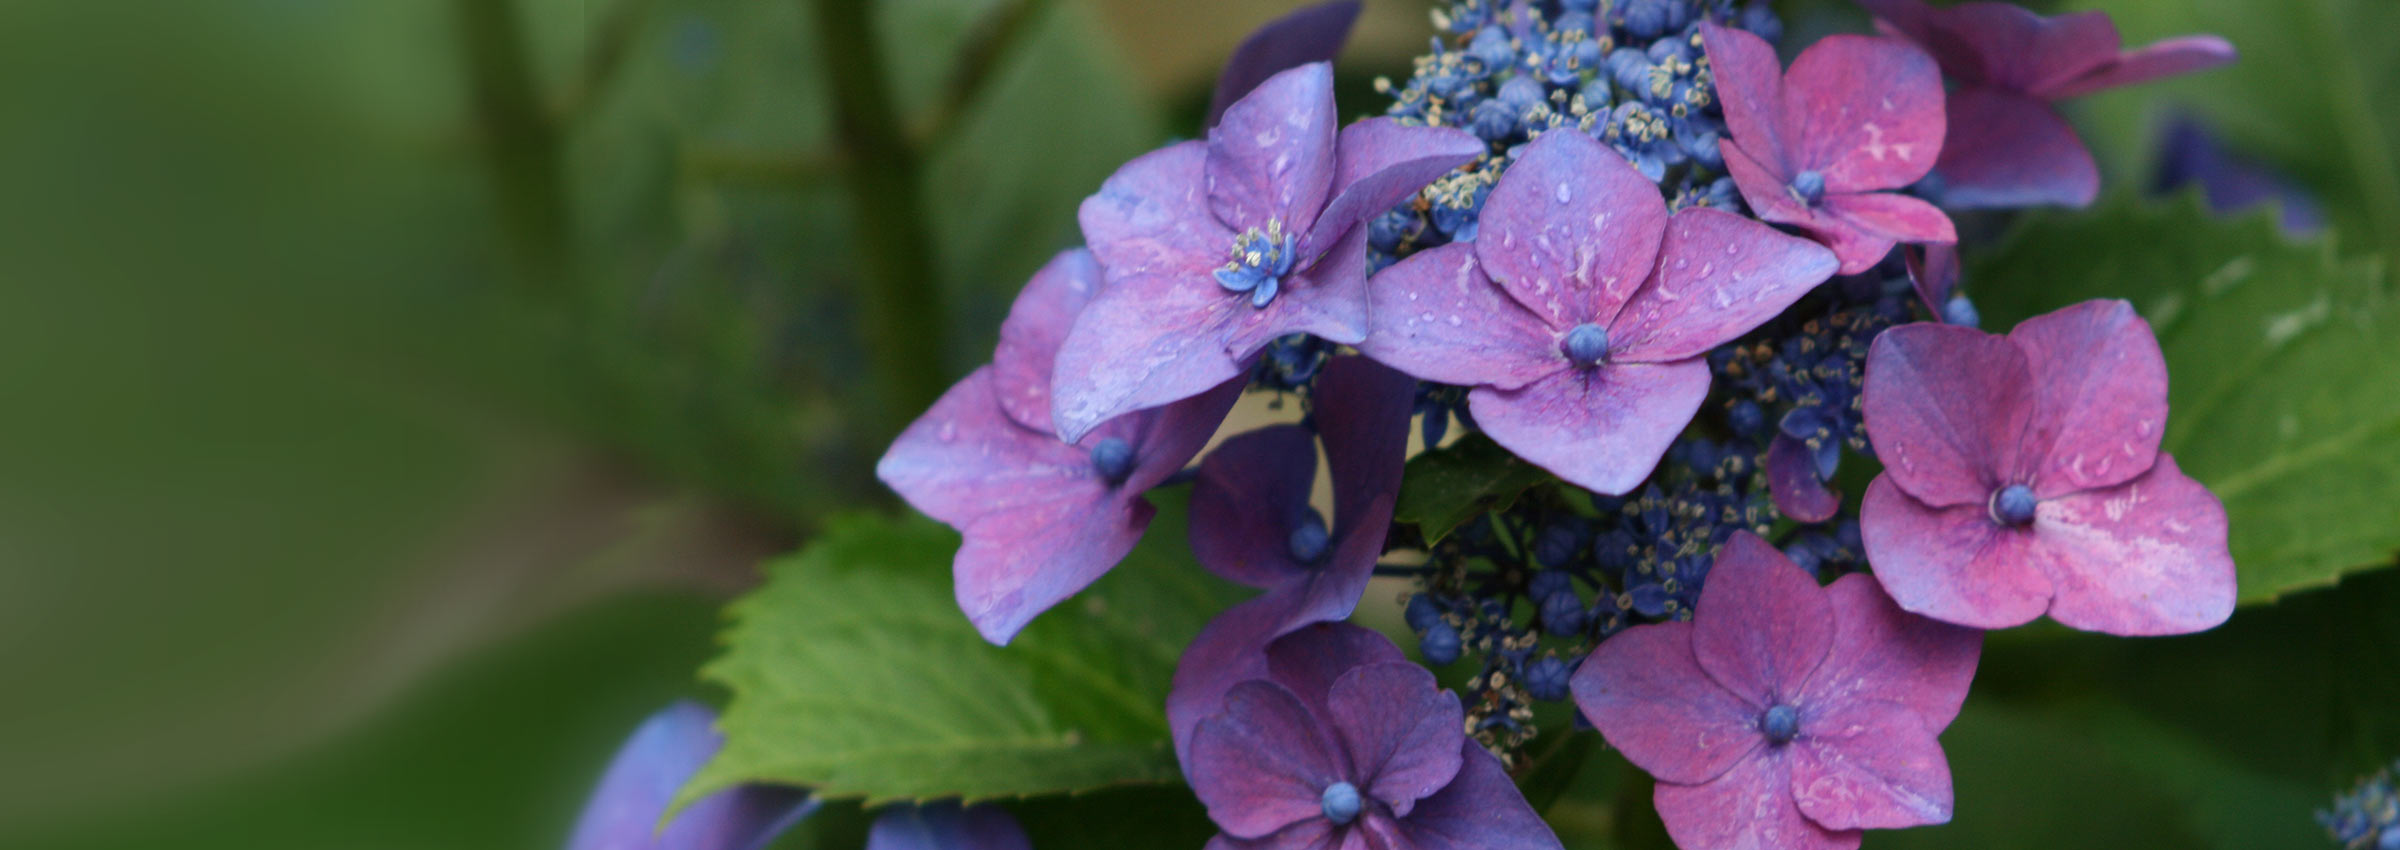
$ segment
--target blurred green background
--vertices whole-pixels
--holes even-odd
[[[868,474],[884,442],[940,388],[987,356],[1005,304],[1028,273],[1075,238],[1073,206],[1121,161],[1195,127],[1218,63],[1250,28],[1295,4],[1279,0],[893,0],[857,5],[862,21],[821,19],[812,0],[20,0],[0,8],[0,642],[0,847],[555,847],[611,749],[645,714],[678,695],[712,698],[693,677],[714,648],[718,608],[831,509],[889,501]],[[2036,630],[1997,646],[1977,695],[1996,706],[1952,736],[1962,778],[1982,764],[2020,780],[1960,779],[1962,825],[1909,835],[1926,846],[2108,837],[2044,801],[2185,776],[2169,810],[2110,813],[2135,827],[2118,846],[2272,846],[2309,833],[2305,807],[2381,754],[2400,754],[2400,591],[2389,575],[2242,614],[2224,635],[2108,645]],[[2400,104],[2396,3],[2105,2],[2134,40],[2213,27],[2250,53],[2237,69],[2087,104],[2082,113],[2116,192],[2142,184],[2160,117],[2180,104],[2217,118],[2237,145],[2299,175],[2326,198],[2345,254],[2400,250],[2390,145]],[[1423,1],[1373,0],[1346,57],[1344,108],[1367,113],[1374,74],[1402,74],[1427,33]],[[2047,783],[2025,740],[2103,751],[2091,773]],[[1829,0],[1781,4],[1797,34],[1863,26],[1855,10]],[[2205,810],[2252,830],[2181,820]],[[841,104],[877,107],[845,125]]]

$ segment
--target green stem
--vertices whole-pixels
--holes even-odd
[[[869,440],[889,439],[945,390],[943,324],[946,320],[921,192],[918,157],[896,120],[877,39],[865,0],[803,0],[811,6],[817,26],[817,50],[833,92],[837,149],[841,150],[842,176],[851,196],[862,275],[852,297],[861,312],[872,371],[883,404]]]
[[[523,35],[515,4],[506,0],[454,0],[453,7],[465,54],[473,113],[510,257],[521,281],[531,289],[550,291],[563,284],[567,254],[568,215],[565,199],[558,132],[537,92],[523,48]]]
[[[1051,0],[1008,0],[985,14],[974,27],[949,75],[942,97],[924,117],[914,123],[910,137],[919,153],[934,151],[953,137],[955,128],[992,82],[1002,59],[1011,54],[1016,43],[1030,32],[1030,24],[1051,5]]]

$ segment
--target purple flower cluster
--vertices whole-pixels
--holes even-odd
[[[2097,172],[2050,101],[2229,60],[2222,40],[2192,37],[2124,53],[2104,16],[2042,18],[2004,4],[1868,0],[1886,35],[1832,35],[1779,62],[1773,14],[1716,0],[1461,0],[1435,17],[1443,33],[1385,116],[1339,124],[1330,63],[1355,4],[1307,8],[1252,37],[1225,73],[1206,138],[1164,146],[1120,167],[1079,210],[1085,243],[1035,274],[1010,311],[996,353],[894,442],[877,474],[913,505],[964,534],[953,570],[961,610],[997,644],[1116,565],[1151,520],[1150,489],[1191,481],[1191,551],[1214,574],[1262,592],[1217,616],[1184,652],[1166,708],[1175,753],[1229,848],[1441,848],[1558,846],[1505,771],[1537,700],[1565,700],[1658,784],[1655,803],[1682,847],[1856,847],[1860,830],[1946,822],[1953,791],[1937,736],[1961,710],[1983,630],[2040,618],[2116,635],[2194,632],[2225,620],[2235,595],[2223,507],[2164,454],[2166,366],[2148,326],[2124,302],[2090,301],[1987,335],[1961,294],[1951,209],[2089,202]],[[1393,520],[1414,414],[1430,448],[1459,424],[1555,477],[1438,543]],[[1422,577],[1405,616],[1428,662],[1445,666],[1470,648],[1486,659],[1461,699],[1378,634],[1346,624],[1378,568]],[[1188,470],[1251,382],[1300,394],[1305,418],[1227,437]],[[1874,456],[1885,468],[1854,504],[1830,485],[1845,452]],[[1331,483],[1330,519],[1315,498],[1320,451]],[[1388,550],[1414,548],[1423,566],[1378,564]],[[1779,516],[1805,525],[1770,545]]]

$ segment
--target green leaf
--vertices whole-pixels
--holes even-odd
[[[2400,372],[2400,309],[2392,305],[2380,263],[2337,260],[2329,243],[2286,242],[2264,213],[2236,219],[2211,218],[2190,197],[2169,205],[2113,204],[2087,213],[2035,215],[1998,249],[1982,255],[1967,282],[1993,329],[2005,329],[2023,318],[2090,298],[2126,298],[2154,325],[2169,366],[2171,411],[2163,444],[2183,470],[2209,486],[2226,503],[2243,602],[2268,601],[2292,590],[2328,584],[2345,571],[2391,563],[2400,546],[2400,393],[2389,391]]]
[[[1008,648],[987,645],[955,607],[950,570],[958,535],[925,518],[840,517],[809,547],[769,565],[767,586],[732,605],[726,652],[702,672],[734,693],[722,723],[727,745],[682,792],[684,801],[743,782],[769,782],[812,787],[820,796],[878,801],[962,797],[970,800],[1090,790],[1121,784],[1178,781],[1162,706],[1177,658],[1205,621],[1239,596],[1235,588],[1202,572],[1186,554],[1181,504],[1164,504],[1136,553],[1090,589],[1036,619]]]
[[[2195,109],[2226,135],[2236,149],[2268,159],[2303,182],[2325,202],[2337,230],[2351,247],[2400,257],[2400,4],[2382,0],[2299,0],[2265,3],[2248,0],[2087,0],[2069,5],[2097,7],[2111,14],[2131,46],[2178,34],[2214,31],[2230,39],[2242,55],[2233,66],[2100,94],[2067,104],[2117,183],[2130,186],[2147,181],[2166,111]]]
[[[1395,520],[1417,525],[1428,544],[1434,543],[1480,513],[1508,508],[1522,492],[1551,478],[1547,472],[1520,459],[1482,435],[1470,435],[1449,446],[1428,450],[1409,460],[1395,510]]]

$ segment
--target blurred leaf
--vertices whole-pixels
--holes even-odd
[[[2264,213],[2233,219],[2212,218],[2190,197],[2165,205],[2112,204],[2086,213],[2035,215],[2003,244],[1978,256],[1969,284],[1993,329],[2087,298],[2126,298],[2154,325],[2169,366],[2171,408],[2164,444],[2183,470],[2209,486],[2226,503],[2243,601],[2255,603],[2301,588],[2328,584],[2345,571],[2388,564],[2400,549],[2400,393],[2388,391],[2400,370],[2400,306],[2393,305],[2378,262],[2337,260],[2329,242],[2288,243]]]
[[[1045,796],[1012,804],[1009,808],[1026,830],[1033,848],[1122,848],[1145,847],[1179,848],[1203,846],[1218,830],[1189,788],[1177,785],[1114,788],[1085,794]]]
[[[1893,833],[1887,846],[2112,848],[2135,847],[2257,848],[2326,846],[2309,814],[2352,778],[2400,753],[2400,692],[2400,571],[2381,571],[2266,605],[2240,608],[2230,623],[2211,632],[2174,638],[2126,640],[2045,625],[1991,634],[1970,701],[1943,739],[1957,788],[1957,820],[1950,826]]]
[[[1179,780],[1162,709],[1174,666],[1188,640],[1209,617],[1238,598],[1233,587],[1203,573],[1186,554],[1180,502],[1162,507],[1137,551],[1095,586],[1040,617],[1007,648],[987,645],[955,607],[950,571],[958,535],[921,516],[898,520],[862,515],[836,518],[811,546],[770,566],[767,586],[732,606],[726,653],[702,672],[734,693],[722,724],[727,746],[684,791],[685,799],[743,782],[762,781],[809,786],[826,796],[891,800],[1020,796]]]
[[[1118,166],[1164,141],[1156,110],[1082,4],[1053,2],[1017,34],[1019,42],[994,65],[979,97],[948,137],[929,140],[934,153],[926,164],[924,187],[952,314],[946,336],[953,365],[962,373],[989,359],[1001,317],[1026,279],[1057,251],[1082,243],[1075,211]]]
[[[1409,460],[1395,510],[1396,521],[1417,524],[1427,544],[1433,544],[1480,513],[1506,509],[1524,491],[1549,478],[1549,473],[1520,459],[1480,434],[1467,436],[1450,445],[1423,452]]]
[[[2084,0],[2070,5],[2103,9],[2113,16],[2131,46],[2178,34],[2214,31],[2230,39],[2241,53],[2240,61],[2227,68],[2100,94],[2072,106],[2105,162],[2146,165],[2154,162],[2165,110],[2194,104],[2231,137],[2236,148],[2271,159],[2327,200],[2338,230],[2351,248],[2400,257],[2400,4],[2384,0],[2301,0],[2264,3],[2251,0]],[[2147,181],[2148,171],[2128,171],[2125,176]]]

